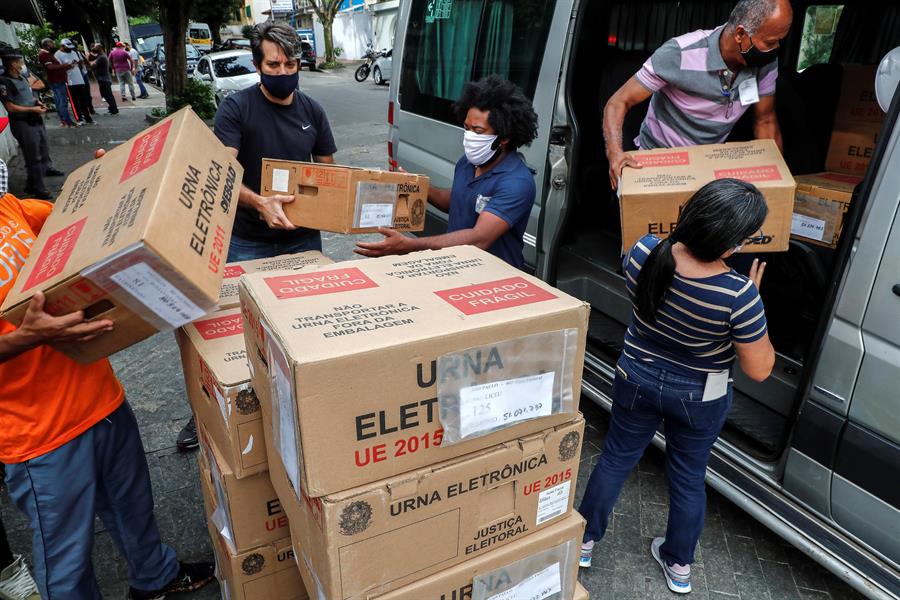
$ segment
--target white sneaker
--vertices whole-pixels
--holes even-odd
[[[16,555],[13,563],[0,572],[0,600],[40,600],[40,596],[35,582],[29,571],[24,559],[21,555]]]
[[[594,541],[590,541],[582,544],[581,547],[579,562],[579,567],[583,568],[587,568],[591,567],[592,557],[592,553],[594,545]]]
[[[665,576],[667,585],[670,591],[680,594],[687,594],[692,592],[691,584],[690,565],[681,566],[687,569],[686,573],[679,573],[672,567],[666,564],[660,555],[659,550],[666,539],[659,537],[653,539],[651,546],[651,553],[653,557],[661,567]]]

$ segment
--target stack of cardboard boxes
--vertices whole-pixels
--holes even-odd
[[[309,252],[226,265],[217,310],[177,331],[187,390],[201,441],[199,467],[209,529],[217,562],[220,582],[231,600],[302,600],[308,597],[295,566],[287,519],[269,478],[259,401],[250,381],[237,288],[240,274],[289,269],[332,262],[320,253]]]
[[[253,386],[259,396],[271,481],[290,527],[295,557],[308,593],[316,600],[458,598],[583,598],[586,592],[576,588],[577,560],[584,522],[572,509],[584,423],[577,409],[589,307],[477,249],[464,247],[284,272],[246,274],[240,282],[241,308]]]
[[[843,68],[843,77],[835,121],[825,165],[828,172],[799,176],[791,230],[793,238],[835,249],[840,238],[845,216],[849,208],[854,188],[862,179],[873,156],[884,114],[877,102],[875,91],[876,68],[872,66],[848,65]]]

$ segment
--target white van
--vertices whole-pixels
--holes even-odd
[[[710,485],[870,598],[900,598],[900,280],[900,97],[898,93],[886,117],[864,179],[857,187],[836,250],[792,240],[788,252],[766,255],[769,265],[762,291],[777,359],[773,375],[763,383],[752,382],[735,369],[735,403],[711,458],[707,479]],[[450,186],[455,162],[463,155],[461,129],[450,110],[466,81],[497,73],[517,83],[532,100],[540,119],[539,138],[522,152],[535,173],[538,191],[525,237],[525,260],[539,277],[592,304],[583,395],[608,409],[614,367],[632,311],[620,269],[621,238],[618,202],[609,185],[601,122],[604,103],[664,41],[674,36],[724,24],[734,4],[731,0],[644,1],[618,0],[411,0],[401,3],[394,52],[395,75],[391,81],[388,149],[390,165],[429,175],[436,186]],[[875,64],[900,42],[900,1],[876,3],[860,1],[828,6],[794,0],[795,25],[779,51],[780,70],[776,99],[787,161],[794,175],[823,171],[845,63]],[[646,103],[628,112],[623,139],[633,140],[646,112]],[[426,235],[446,229],[446,217],[429,207]],[[732,140],[751,139],[752,124],[747,118],[735,127]],[[810,30],[821,50],[809,67]]]
[[[209,27],[206,23],[202,23],[190,22],[187,31],[187,42],[193,45],[196,49],[202,53],[207,53],[211,51],[213,46],[211,31]]]

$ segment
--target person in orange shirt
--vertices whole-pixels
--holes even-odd
[[[99,516],[128,562],[132,600],[160,599],[171,593],[195,590],[212,580],[214,569],[211,563],[179,563],[173,549],[162,543],[154,516],[150,478],[137,423],[120,384],[106,359],[87,365],[78,364],[54,349],[55,343],[85,341],[112,330],[114,324],[110,320],[86,321],[81,311],[58,317],[44,311],[44,294],[36,293],[19,328],[0,318],[0,462],[6,464],[6,484],[12,500],[28,517],[34,533],[33,554],[35,577],[42,598],[91,600],[101,598],[91,562],[95,515]],[[46,201],[20,200],[5,190],[6,164],[0,161],[0,272],[0,303],[10,291],[53,204]]]

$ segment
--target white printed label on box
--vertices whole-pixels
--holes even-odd
[[[825,233],[826,221],[804,215],[793,213],[792,220],[791,233],[800,236],[819,241],[822,241]]]
[[[539,497],[536,518],[536,524],[539,525],[554,518],[565,514],[568,508],[571,485],[571,481],[567,481],[560,484],[540,492]]]
[[[555,371],[543,374],[487,383],[459,389],[460,437],[463,438],[486,431],[511,425],[521,421],[552,414],[552,406]]]
[[[289,192],[289,181],[290,171],[286,169],[280,169],[276,168],[272,170],[272,191],[279,192]]]
[[[111,275],[109,278],[139,301],[154,314],[173,328],[180,327],[203,316],[206,312],[194,303],[177,288],[168,281],[145,262],[139,262]]]
[[[521,582],[501,593],[491,596],[486,600],[541,600],[561,592],[561,586],[560,563],[557,562],[528,577]]]
[[[273,396],[273,428],[277,431],[278,437],[276,444],[282,459],[282,463],[299,500],[300,498],[300,486],[298,452],[292,388],[292,381],[288,371],[287,360],[283,352],[273,343],[271,334],[267,331],[269,363],[272,380],[271,385]]]
[[[379,203],[377,204],[366,204],[361,207],[359,222],[359,227],[391,227],[394,221],[393,216],[395,204],[391,203],[389,204]]]

